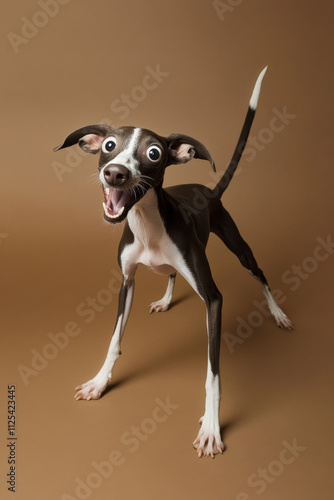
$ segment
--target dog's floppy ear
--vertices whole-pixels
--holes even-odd
[[[189,161],[193,158],[203,159],[209,161],[213,170],[216,171],[214,162],[209,152],[203,144],[196,140],[186,135],[180,134],[170,134],[166,139],[167,145],[168,147],[169,161],[168,165],[175,164],[185,163]]]
[[[66,137],[66,138],[62,144],[54,149],[55,151],[72,146],[78,143],[83,150],[88,153],[95,154],[99,152],[103,141],[106,136],[111,133],[113,129],[107,124],[102,123],[100,124],[89,125],[76,130]]]

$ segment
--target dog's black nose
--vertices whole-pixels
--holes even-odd
[[[105,167],[104,170],[104,177],[107,183],[111,186],[120,186],[124,184],[129,178],[130,174],[128,169],[125,167],[121,165],[112,164],[110,165]]]

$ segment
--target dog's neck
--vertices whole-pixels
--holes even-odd
[[[145,195],[136,203],[128,213],[127,220],[130,228],[135,237],[147,248],[156,246],[159,241],[165,235],[165,229],[159,208],[158,197],[160,193],[153,189],[149,189]]]

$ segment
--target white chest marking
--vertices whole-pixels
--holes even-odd
[[[175,272],[173,265],[177,259],[178,249],[168,236],[159,213],[156,196],[154,190],[149,190],[145,196],[131,209],[128,215],[128,221],[130,228],[133,233],[135,238],[134,242],[126,247],[122,254],[122,261],[137,264],[143,264],[151,270],[160,274],[169,274]]]
[[[195,280],[178,248],[168,235],[165,228],[158,209],[156,193],[150,189],[146,194],[130,211],[128,215],[128,220],[129,226],[134,235],[134,242],[126,246],[123,251],[121,258],[122,268],[124,273],[133,266],[138,264],[142,264],[149,268],[150,270],[159,274],[171,274],[177,271],[184,277],[195,290],[199,294]]]

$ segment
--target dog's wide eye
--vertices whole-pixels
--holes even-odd
[[[159,161],[162,155],[161,149],[156,146],[151,146],[147,149],[146,153],[147,157],[153,162],[155,162]]]
[[[116,141],[114,137],[108,137],[103,143],[102,147],[102,151],[106,153],[110,153],[111,152],[115,149],[116,145]]]

